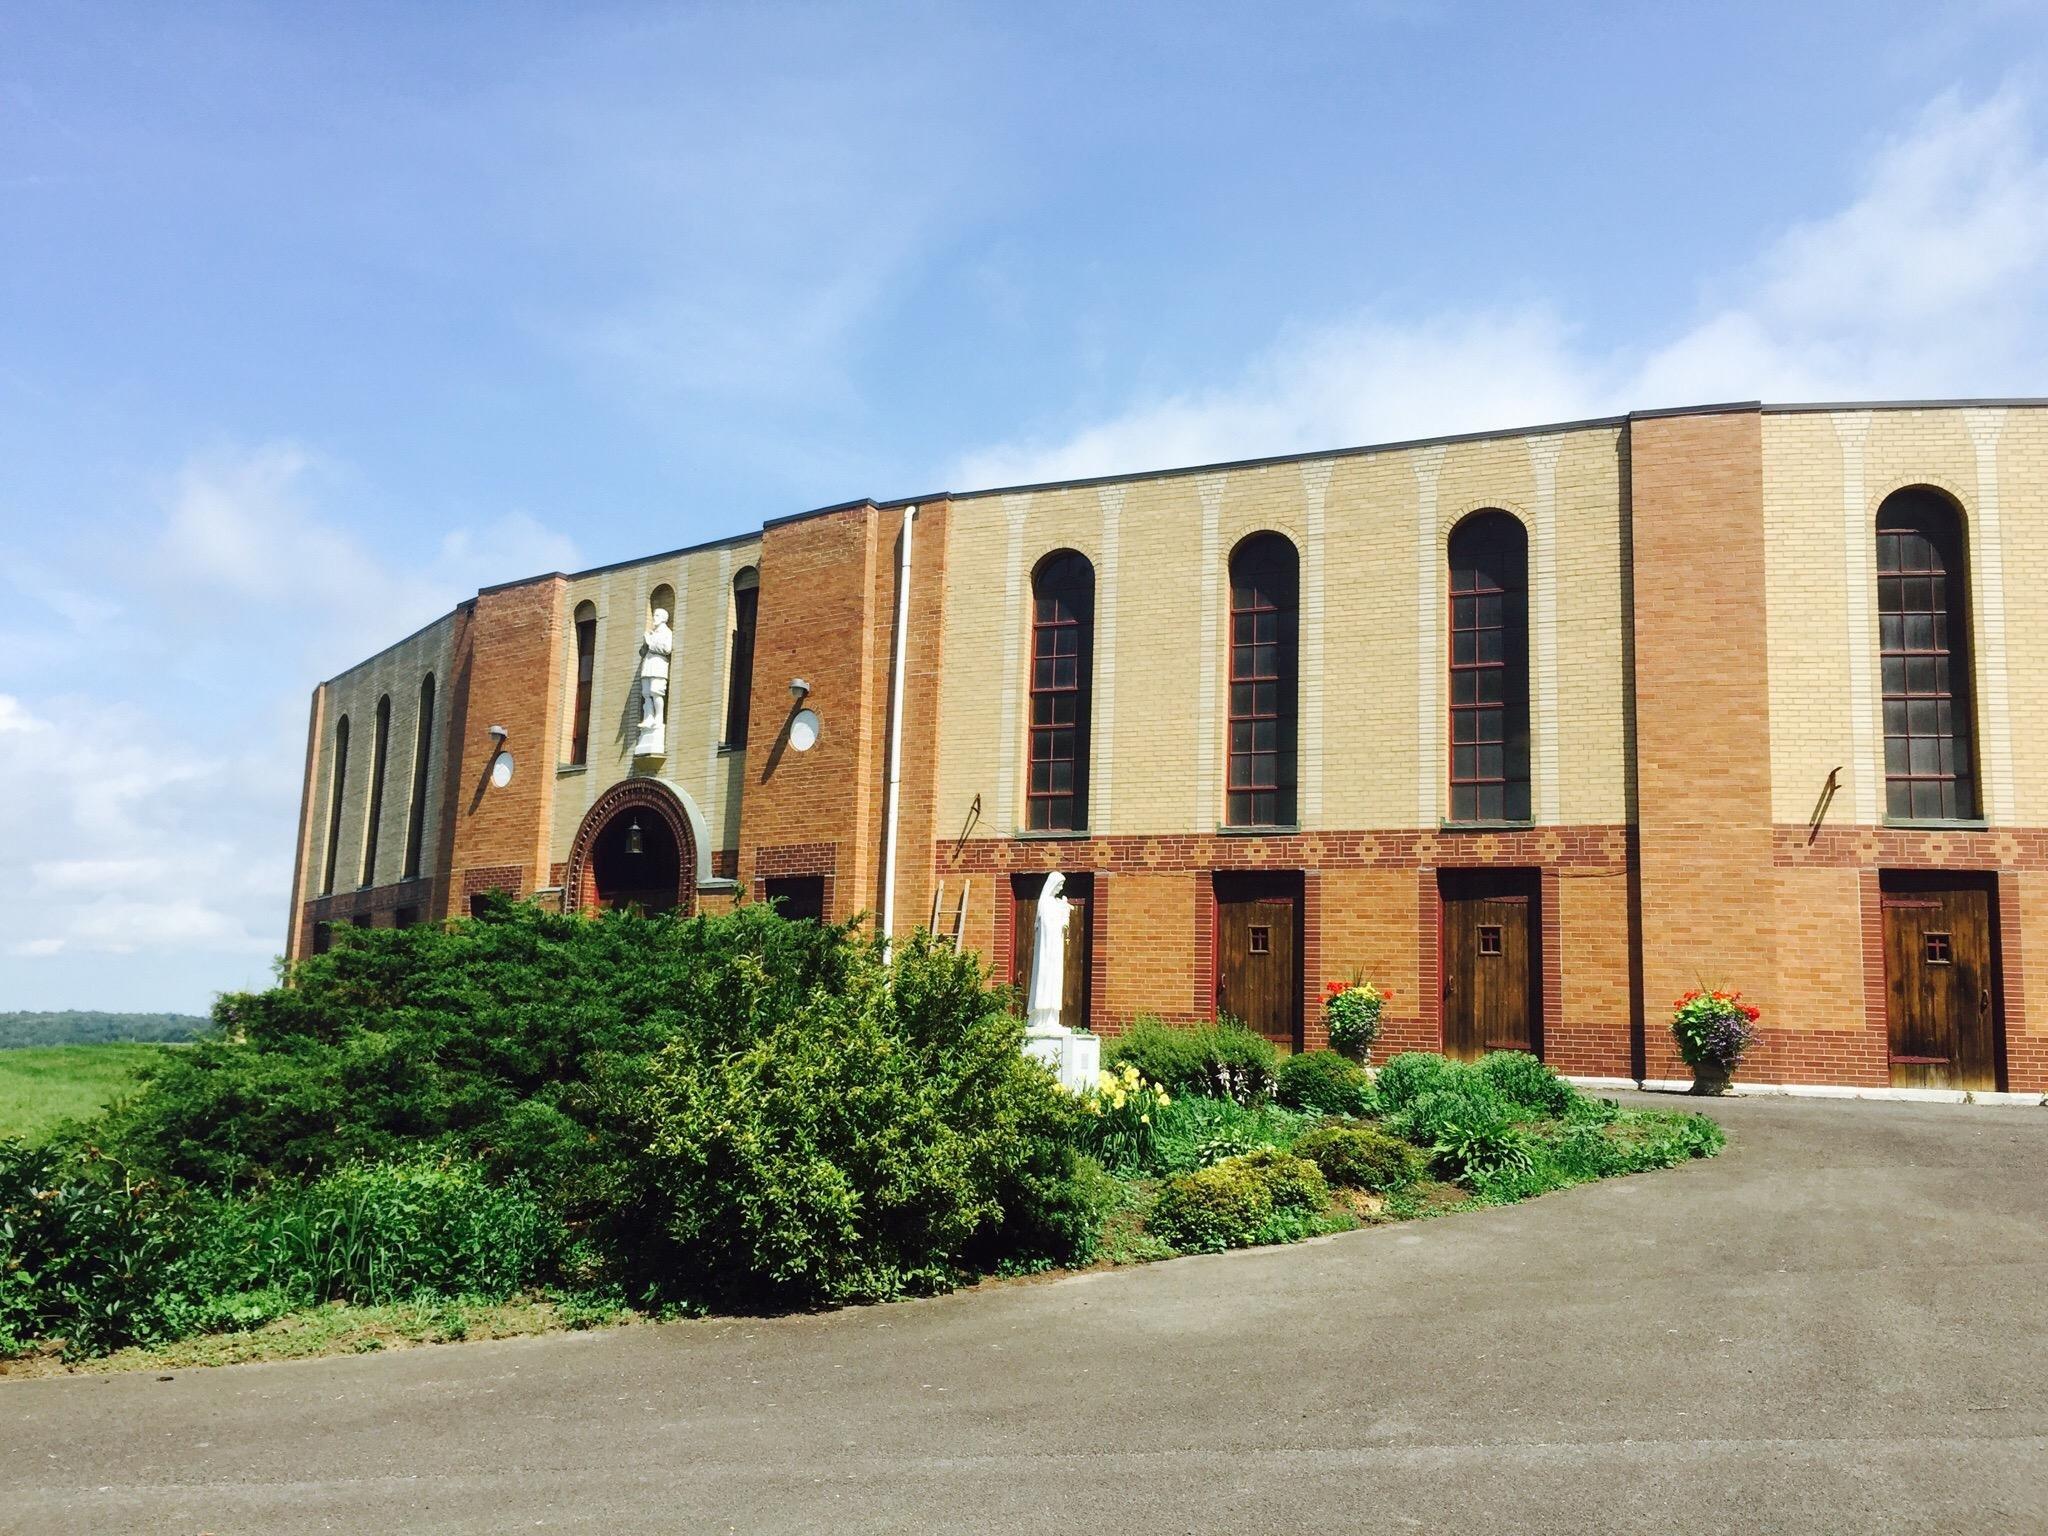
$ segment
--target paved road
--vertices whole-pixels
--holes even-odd
[[[1076,1532],[1635,1531],[2048,1531],[2048,1110],[1748,1099],[1713,1105],[1736,1137],[1721,1159],[1495,1211],[1262,1251],[812,1318],[689,1324],[296,1364],[0,1384],[0,1531],[95,1533],[394,1531]]]

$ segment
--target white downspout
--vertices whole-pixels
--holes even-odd
[[[886,777],[887,806],[885,819],[879,932],[885,957],[890,949],[896,884],[903,717],[913,531],[918,508],[914,504],[905,509],[899,548],[897,609],[895,627]]]

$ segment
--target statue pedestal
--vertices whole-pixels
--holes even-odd
[[[1100,1068],[1100,1038],[1092,1034],[1079,1033],[1061,1026],[1028,1030],[1023,1045],[1024,1055],[1042,1063],[1053,1072],[1063,1088],[1078,1095],[1097,1087]]]

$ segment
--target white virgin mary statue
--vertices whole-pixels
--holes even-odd
[[[1065,986],[1064,964],[1067,929],[1073,913],[1073,904],[1062,896],[1066,878],[1056,870],[1048,875],[1036,906],[1032,968],[1027,993],[1027,1032],[1034,1035],[1066,1032],[1060,1018]]]

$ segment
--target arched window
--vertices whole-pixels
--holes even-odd
[[[391,705],[389,695],[383,695],[376,706],[369,790],[370,797],[366,821],[361,884],[366,887],[375,884],[376,868],[387,766]]]
[[[321,892],[324,896],[333,892],[337,869],[343,802],[345,794],[350,731],[349,718],[344,713],[337,720],[331,763],[329,815]]]
[[[1912,488],[1889,495],[1878,511],[1876,536],[1887,816],[1921,820],[1971,819],[1978,814],[1973,741],[1964,531],[1957,509],[1945,497],[1924,488]]]
[[[1033,577],[1032,656],[1026,829],[1037,831],[1072,831],[1086,828],[1092,664],[1094,577],[1091,563],[1077,552],[1059,551],[1042,559]]]
[[[1502,511],[1484,511],[1468,517],[1453,531],[1448,550],[1450,602],[1450,820],[1454,822],[1526,821],[1531,818],[1527,617],[1527,539],[1522,523]]]
[[[1229,693],[1229,736],[1225,821],[1229,826],[1290,826],[1296,821],[1299,561],[1294,545],[1279,534],[1259,533],[1240,543],[1230,560],[1231,610]]]
[[[436,691],[435,679],[432,673],[427,673],[420,684],[416,722],[416,737],[403,878],[416,879],[421,872],[426,814],[431,762],[431,748]]]
[[[575,646],[575,688],[568,762],[574,766],[587,764],[592,687],[597,628],[597,612],[593,603],[586,601],[577,606],[574,616]]]
[[[729,658],[724,739],[727,746],[737,747],[745,745],[748,732],[760,578],[757,569],[748,565],[734,576],[731,587],[729,621]]]

